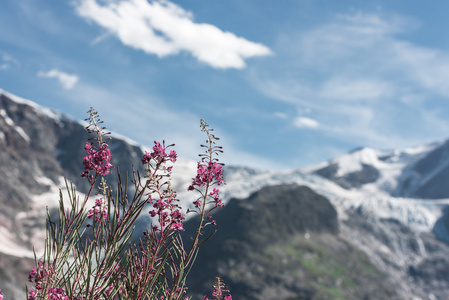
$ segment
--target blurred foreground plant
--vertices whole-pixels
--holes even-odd
[[[47,212],[47,232],[43,257],[36,259],[36,266],[30,273],[29,280],[34,286],[27,292],[29,300],[42,299],[86,300],[91,299],[188,299],[185,281],[198,253],[198,246],[210,237],[202,237],[204,226],[216,225],[210,214],[215,208],[223,206],[217,186],[224,185],[222,165],[216,157],[223,150],[215,144],[218,139],[205,122],[201,119],[201,130],[207,134],[207,143],[198,165],[197,173],[188,189],[198,193],[198,197],[193,203],[194,208],[186,212],[199,214],[199,223],[191,246],[185,247],[181,238],[184,217],[176,194],[171,185],[172,168],[177,159],[177,153],[170,149],[173,145],[155,142],[151,152],[146,151],[141,161],[145,167],[145,175],[142,179],[138,172],[132,172],[133,194],[129,194],[127,178],[123,183],[118,169],[118,185],[115,190],[107,184],[105,178],[112,170],[111,155],[107,142],[107,134],[97,113],[91,108],[89,112],[87,131],[95,136],[86,143],[85,149],[87,153],[83,161],[85,171],[81,174],[90,184],[90,189],[84,199],[80,200],[73,186],[66,182],[68,193],[68,206],[63,200],[63,196],[60,191],[59,218],[55,223]],[[131,240],[136,221],[143,209],[150,205],[152,222],[137,242]],[[218,277],[212,295],[214,299],[231,299],[230,294]],[[96,200],[94,206],[89,206],[89,198],[95,195]]]

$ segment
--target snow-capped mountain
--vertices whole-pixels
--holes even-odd
[[[335,209],[339,227],[336,244],[342,245],[348,243],[366,255],[378,272],[385,275],[396,290],[397,299],[445,299],[443,295],[449,294],[449,274],[443,270],[449,269],[449,246],[439,240],[449,242],[449,212],[444,210],[449,202],[449,185],[445,183],[449,176],[449,141],[407,149],[386,151],[366,148],[358,149],[321,164],[296,170],[277,172],[269,172],[241,166],[226,166],[225,173],[227,183],[221,190],[223,199],[226,203],[233,199],[249,199],[255,193],[266,187],[292,185],[307,186],[315,193],[324,196]],[[51,209],[57,206],[59,189],[65,189],[64,177],[72,180],[80,192],[85,191],[85,182],[81,179],[83,148],[88,136],[84,128],[85,124],[0,90],[0,174],[5,175],[0,178],[0,255],[0,287],[10,295],[7,299],[18,299],[23,297],[22,288],[33,261],[32,245],[39,251],[45,233],[44,228],[46,205]],[[115,165],[119,167],[122,173],[133,164],[139,166],[144,149],[132,141],[113,135],[110,145]],[[186,190],[196,172],[196,162],[180,158],[175,165],[173,175],[174,187],[185,208],[196,197]],[[108,179],[113,187],[115,178]]]
[[[348,153],[317,165],[301,168],[303,172],[316,174],[331,180],[346,189],[355,189],[368,192],[385,194],[400,197],[435,199],[449,198],[449,187],[446,183],[449,177],[449,140],[416,147],[399,150],[379,150],[368,148],[356,149]]]

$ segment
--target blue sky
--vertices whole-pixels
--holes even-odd
[[[316,163],[361,146],[385,149],[409,147],[449,137],[449,34],[448,1],[421,1],[407,0],[367,1],[299,0],[295,1],[221,0],[148,1],[144,0],[73,0],[69,1],[27,0],[1,0],[0,5],[0,89],[68,114],[77,119],[84,119],[90,106],[95,107],[111,130],[129,137],[143,145],[151,145],[154,139],[174,142],[181,157],[195,158],[204,139],[199,130],[199,119],[203,118],[215,129],[225,148],[223,162],[253,166],[265,169],[290,169]]]

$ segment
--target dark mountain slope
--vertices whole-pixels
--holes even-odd
[[[384,275],[374,267],[367,257],[339,235],[337,213],[327,199],[304,186],[290,185],[265,187],[244,200],[232,199],[225,208],[220,209],[213,217],[218,223],[217,233],[206,243],[202,247],[196,263],[190,274],[189,289],[199,297],[200,293],[210,289],[210,280],[216,276],[222,277],[228,285],[235,299],[397,299],[401,299],[396,293],[393,286]],[[186,225],[187,231],[192,230],[196,220],[191,220]]]
[[[449,139],[443,143],[431,151],[430,151],[422,158],[415,163],[404,169],[401,175],[397,192],[400,196],[409,197],[425,198],[434,199],[449,198]]]

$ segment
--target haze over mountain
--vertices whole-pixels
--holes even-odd
[[[218,232],[201,251],[190,282],[192,295],[207,294],[211,279],[218,275],[226,279],[235,299],[267,299],[276,296],[281,299],[444,299],[449,293],[449,247],[444,241],[449,241],[449,217],[444,209],[448,205],[449,187],[446,182],[449,177],[448,141],[440,141],[433,144],[401,150],[380,150],[361,148],[321,164],[296,170],[277,172],[264,171],[242,166],[227,166],[225,170],[227,185],[222,188],[222,195],[227,205],[214,216],[218,223]],[[22,290],[33,263],[32,245],[39,252],[43,244],[46,206],[51,210],[57,206],[59,188],[64,192],[64,177],[72,180],[82,194],[86,184],[81,180],[83,148],[88,137],[83,123],[0,90],[0,205],[0,285],[7,299],[22,299],[24,295]],[[122,174],[133,164],[139,166],[143,148],[125,138],[112,135],[111,146],[114,165],[119,167]],[[180,159],[174,167],[174,185],[186,208],[193,197],[186,188],[196,171],[196,162]],[[141,221],[137,230],[143,230],[147,223]],[[193,220],[189,220],[185,227],[190,228]],[[112,176],[109,181],[113,186],[115,180]]]

